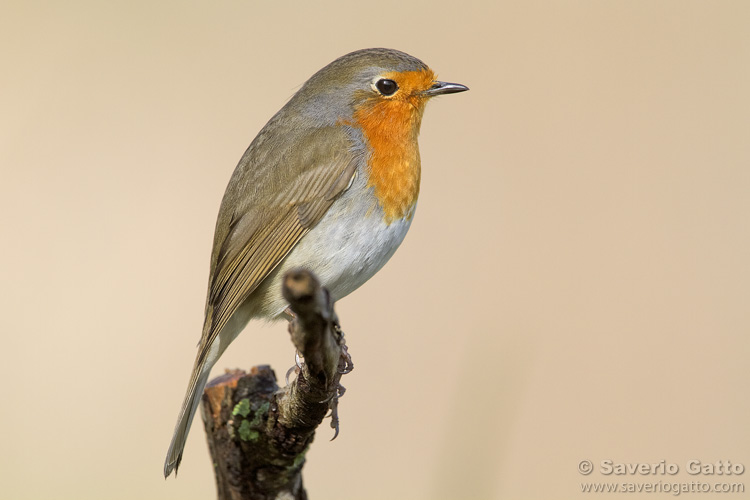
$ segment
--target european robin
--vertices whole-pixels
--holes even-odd
[[[305,267],[314,272],[336,300],[346,296],[372,277],[391,257],[407,233],[415,211],[420,183],[420,156],[417,141],[426,101],[435,96],[469,90],[463,85],[438,81],[432,70],[418,59],[397,50],[377,48],[356,51],[337,59],[313,75],[275,116],[263,127],[243,155],[230,180],[221,205],[215,230],[203,331],[189,384],[164,466],[165,478],[179,466],[188,432],[212,366],[252,318],[282,319],[287,305],[281,294],[281,278],[292,267]]]

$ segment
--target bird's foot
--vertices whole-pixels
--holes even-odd
[[[333,326],[334,332],[337,336],[341,351],[338,367],[338,374],[335,379],[336,386],[333,394],[330,399],[331,421],[331,426],[335,431],[334,435],[331,439],[332,442],[338,436],[340,429],[340,422],[338,414],[338,409],[339,399],[345,394],[346,388],[340,382],[341,376],[350,373],[354,367],[352,358],[348,351],[343,331],[337,321],[334,321]]]
[[[339,383],[338,384],[334,395],[331,399],[330,407],[331,411],[330,415],[331,419],[331,428],[335,430],[334,436],[331,439],[331,441],[335,440],[339,433],[340,428],[339,425],[338,406],[339,398],[343,396],[346,391],[345,387]]]
[[[351,372],[354,367],[352,357],[348,352],[348,348],[346,344],[344,333],[339,324],[338,321],[333,321],[333,330],[336,336],[341,349],[341,355],[338,367],[338,372],[343,375]]]
[[[299,351],[295,351],[295,365],[289,368],[286,373],[285,378],[286,384],[289,385],[290,379],[290,375],[293,373],[298,374],[303,369],[304,363],[304,358],[300,355]]]

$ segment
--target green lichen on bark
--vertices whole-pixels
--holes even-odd
[[[244,441],[256,441],[259,436],[259,432],[251,428],[251,423],[247,420],[243,420],[239,427],[238,432],[240,439]]]
[[[250,422],[251,428],[261,429],[264,421],[267,419],[268,412],[270,408],[270,402],[266,402],[262,404],[255,410],[253,418]]]
[[[249,399],[245,398],[236,404],[232,412],[233,415],[238,417],[235,422],[239,424],[236,431],[240,440],[245,441],[255,441],[259,438],[260,433],[263,429],[263,425],[267,418],[270,407],[270,403],[255,404],[256,408],[252,408]],[[247,418],[252,412],[252,419]]]
[[[236,404],[232,412],[234,416],[240,415],[245,418],[250,412],[250,402],[248,398],[244,398],[240,402]]]

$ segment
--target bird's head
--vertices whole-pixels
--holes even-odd
[[[309,79],[292,100],[303,105],[304,113],[310,118],[318,119],[321,124],[332,124],[353,121],[366,129],[379,123],[399,128],[410,127],[418,134],[425,103],[434,96],[467,91],[467,87],[463,85],[438,81],[434,72],[422,61],[403,52],[391,49],[374,48],[356,51],[340,57],[319,71]]]
[[[389,49],[365,49],[342,56],[312,76],[288,104],[305,126],[317,127],[338,125],[350,127],[363,139],[362,144],[367,153],[368,185],[372,187],[388,222],[404,218],[410,218],[415,206],[419,190],[421,164],[417,139],[426,102],[432,97],[469,90],[465,85],[438,81],[434,72],[420,60],[403,52]],[[354,143],[360,143],[358,136]]]

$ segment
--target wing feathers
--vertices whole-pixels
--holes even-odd
[[[302,141],[309,148],[297,148],[281,156],[281,164],[262,167],[241,163],[228,189],[220,214],[214,246],[215,254],[209,287],[203,336],[199,345],[199,356],[204,359],[213,342],[239,307],[286,256],[303,236],[322,218],[340,193],[348,188],[362,155],[352,153],[352,143],[340,127],[310,131],[310,137]],[[267,174],[278,179],[264,179],[264,185],[279,186],[278,195],[264,204],[262,199],[253,199],[249,193],[232,190],[232,186],[245,186],[246,191],[254,190],[245,181],[258,176],[257,168],[263,168]],[[224,227],[221,222],[223,216],[230,222]]]
[[[216,280],[216,287],[212,289],[213,295],[211,301],[214,305],[210,332],[207,339],[205,352],[237,309],[257,287],[260,283],[283,259],[304,234],[308,231],[301,226],[296,214],[296,210],[290,208],[276,224],[270,227],[247,245],[227,269],[225,273],[219,273]]]

